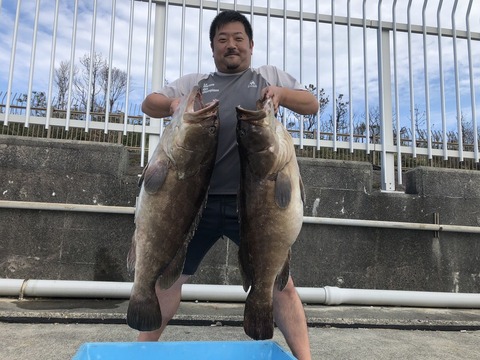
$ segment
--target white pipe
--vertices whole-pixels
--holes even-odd
[[[470,233],[480,233],[480,227],[476,226],[471,226],[440,224],[416,223],[371,220],[355,219],[349,219],[303,216],[303,223],[308,224],[326,225],[349,226],[364,227],[385,228],[411,230],[419,230]],[[112,206],[75,204],[53,203],[39,202],[15,201],[0,200],[0,208],[54,211],[61,211],[84,212],[122,214],[135,214],[135,207]]]
[[[40,202],[16,201],[4,201],[0,200],[0,208],[22,209],[31,210],[61,211],[84,212],[104,213],[125,214],[135,214],[135,207],[112,206],[77,204],[54,203]]]
[[[371,305],[394,306],[436,307],[459,308],[480,308],[480,294],[472,293],[427,292],[423,291],[376,290],[362,289],[344,289],[325,286],[326,298],[325,305],[332,305],[348,304],[357,305]]]
[[[459,293],[412,291],[360,289],[347,289],[327,286],[323,288],[301,287],[297,289],[302,302],[313,304],[336,305],[346,304],[355,305],[400,306],[461,308],[480,308],[480,294],[472,293]],[[66,280],[0,279],[0,296],[18,296],[22,298],[26,296],[36,297],[105,298],[129,298],[133,283],[129,282],[74,281]],[[187,301],[199,300],[204,301],[237,302],[243,302],[247,296],[240,285],[213,285],[185,284],[182,289],[182,300]]]

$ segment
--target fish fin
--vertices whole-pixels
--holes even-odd
[[[154,163],[148,165],[143,174],[141,180],[144,184],[144,187],[147,193],[152,194],[156,193],[162,186],[167,176],[169,167],[169,160],[162,159],[154,162]]]
[[[135,233],[132,237],[132,240],[130,249],[127,256],[127,268],[128,272],[132,273],[133,272],[135,268],[136,258],[136,246]]]
[[[306,198],[305,189],[303,181],[301,176],[299,176],[299,182],[301,198],[303,203],[305,204]]]
[[[179,249],[177,253],[172,260],[167,266],[159,277],[158,282],[160,288],[165,290],[170,288],[177,280],[180,276],[183,270],[188,246],[188,242],[185,242],[183,246]]]
[[[278,290],[281,291],[284,289],[288,281],[290,274],[290,265],[291,253],[291,249],[289,249],[288,255],[282,268],[282,269],[279,273],[276,278],[276,285]]]
[[[290,178],[287,174],[280,170],[277,175],[275,182],[275,202],[280,208],[285,209],[289,205],[291,198],[291,194],[292,188]]]
[[[245,303],[244,318],[244,323],[243,323],[245,334],[255,340],[261,340],[272,339],[274,330],[273,309],[272,296],[264,296],[266,294],[258,293],[253,286],[248,295]]]
[[[162,317],[160,307],[155,293],[154,291],[146,297],[138,295],[132,292],[127,311],[127,323],[129,327],[141,331],[152,331],[160,328],[162,323]]]
[[[246,242],[241,242],[238,253],[239,257],[239,267],[241,275],[243,288],[246,293],[252,284],[252,276],[250,264],[250,257],[248,249],[248,246]]]
[[[185,241],[181,249],[177,253],[170,263],[165,269],[158,279],[160,287],[163,289],[167,289],[171,287],[175,281],[179,278],[183,271],[188,245],[196,230],[200,221],[203,211],[206,206],[207,201],[208,197],[208,190],[206,195],[193,222],[185,239]]]

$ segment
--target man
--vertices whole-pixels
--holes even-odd
[[[219,116],[220,120],[219,141],[216,162],[211,181],[207,204],[196,232],[189,245],[183,273],[173,286],[165,291],[156,286],[156,292],[162,313],[163,321],[161,328],[151,332],[141,332],[138,337],[138,341],[157,341],[168,323],[177,311],[181,298],[181,287],[193,275],[204,256],[219,238],[224,235],[239,245],[239,225],[237,213],[236,196],[239,184],[240,174],[239,157],[236,142],[236,115],[235,106],[239,105],[247,109],[255,109],[257,100],[264,96],[272,98],[276,107],[283,106],[301,114],[312,114],[318,111],[318,103],[315,97],[307,91],[290,75],[272,66],[264,66],[256,70],[250,68],[253,48],[253,37],[251,25],[245,17],[236,11],[224,11],[217,15],[210,26],[210,41],[217,72],[208,75],[192,74],[184,76],[157,92],[148,95],[142,105],[142,110],[151,117],[160,118],[172,115],[179,103],[180,97],[189,93],[193,86],[200,85],[205,103],[217,98],[220,102]],[[282,291],[274,290],[274,318],[293,354],[299,359],[311,359],[307,325],[302,304],[290,276],[286,288]]]

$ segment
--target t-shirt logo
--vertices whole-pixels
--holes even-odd
[[[248,86],[248,88],[257,88],[257,85],[254,80],[251,80]]]
[[[202,93],[205,94],[212,92],[219,92],[219,89],[214,88],[215,84],[213,83],[204,83],[203,86]]]

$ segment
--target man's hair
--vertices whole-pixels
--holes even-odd
[[[235,22],[240,22],[244,25],[245,31],[250,41],[254,40],[253,39],[253,33],[251,25],[247,18],[243,15],[237,11],[231,10],[226,10],[219,13],[214,19],[211,24],[210,29],[209,38],[210,36],[210,42],[213,43],[213,40],[218,29],[219,29],[223,26],[228,23]]]

